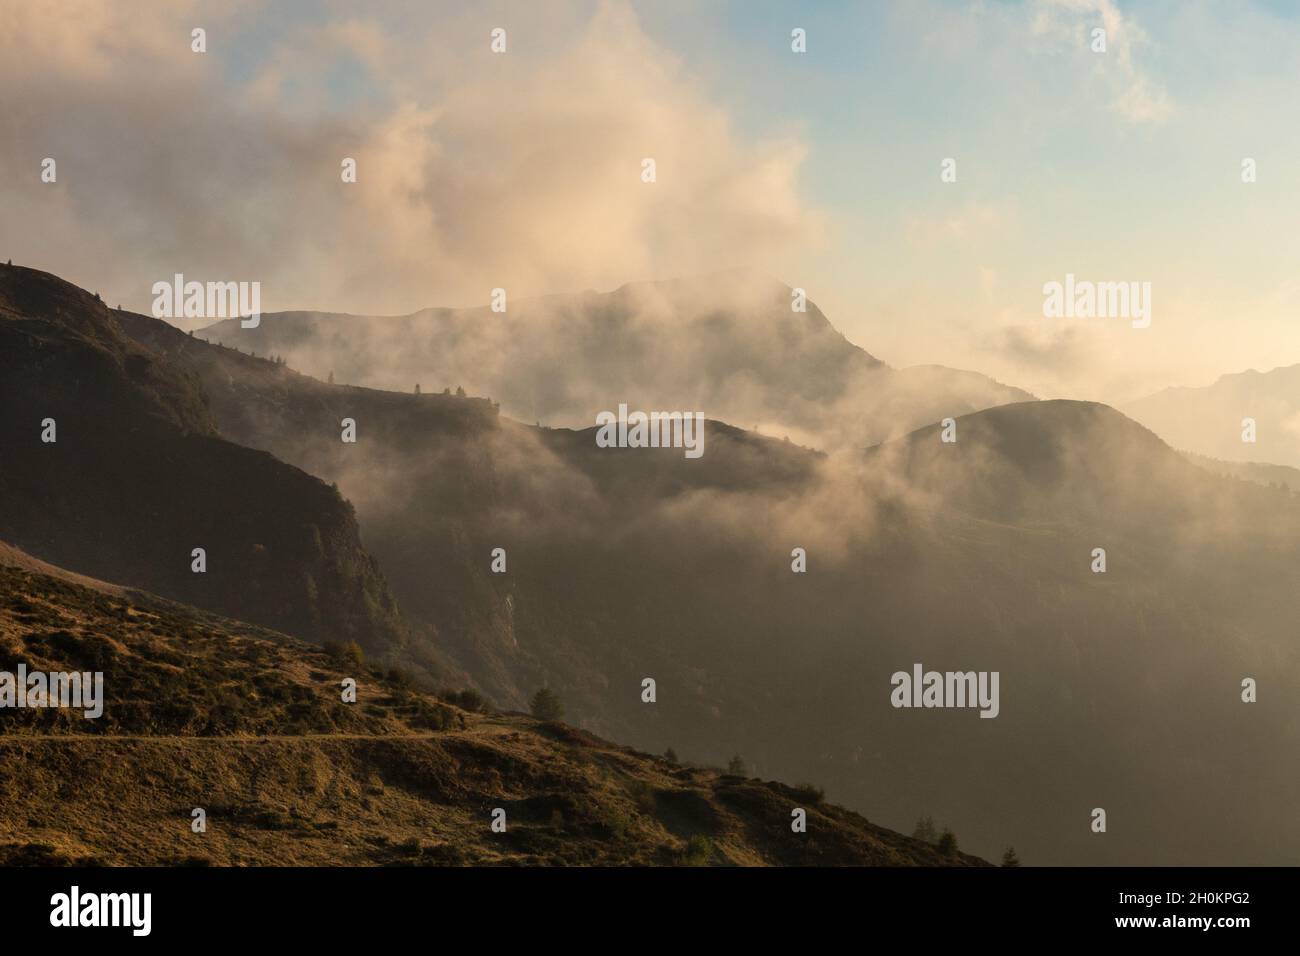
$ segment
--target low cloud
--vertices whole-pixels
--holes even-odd
[[[628,279],[754,265],[778,272],[783,259],[821,243],[825,219],[801,200],[798,178],[807,147],[783,130],[769,140],[740,132],[680,61],[648,36],[627,3],[605,3],[583,19],[565,9],[515,32],[507,54],[489,52],[489,19],[462,17],[439,39],[445,20],[405,30],[357,15],[289,31],[266,52],[235,50],[244,14],[276,17],[275,7],[147,4],[105,11],[101,4],[32,3],[10,13],[0,31],[0,103],[9,127],[0,146],[1,184],[0,253],[102,290],[109,302],[148,312],[151,282],[182,271],[188,278],[262,281],[264,309],[323,308],[343,311],[404,312],[432,304],[481,304],[498,285],[515,295],[618,285]],[[190,29],[201,22],[208,31],[208,53],[190,52]],[[46,155],[58,160],[58,183],[40,182],[40,162]],[[358,183],[340,181],[343,157],[357,159]],[[657,183],[641,182],[643,158],[656,160]]]
[[[1086,369],[1090,362],[1090,346],[1077,327],[1048,329],[1023,325],[1009,325],[996,330],[985,339],[984,345],[987,351],[995,352],[1006,360],[1031,370],[1073,376]]]

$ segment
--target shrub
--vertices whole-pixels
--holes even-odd
[[[365,653],[355,641],[350,641],[346,644],[340,644],[336,641],[325,641],[320,646],[338,666],[350,666],[359,669],[365,666]]]
[[[474,712],[481,712],[487,707],[487,701],[478,691],[472,688],[466,688],[459,691],[451,690],[443,691],[441,695],[442,699],[467,711]]]
[[[727,769],[727,773],[731,775],[744,777],[748,776],[748,769],[743,759],[739,754],[734,754],[728,764]]]
[[[620,840],[626,838],[631,826],[631,819],[616,807],[611,806],[596,810],[595,823],[605,837]]]
[[[939,841],[938,832],[932,817],[927,815],[919,818],[916,825],[913,830],[912,837],[933,845]]]
[[[689,838],[683,857],[683,863],[688,866],[707,866],[711,860],[713,855],[713,843],[707,836],[696,834]]]
[[[1004,867],[1019,867],[1021,863],[1013,847],[1008,847],[1003,855],[1001,865]]]
[[[792,788],[798,798],[806,803],[813,805],[819,805],[825,800],[825,794],[822,788],[810,783],[802,783],[796,785]]]
[[[412,698],[417,702],[413,712],[409,718],[411,725],[437,731],[449,731],[461,728],[461,719],[457,713],[450,708],[440,703],[432,702],[424,698]]]

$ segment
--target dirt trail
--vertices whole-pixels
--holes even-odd
[[[489,735],[498,736],[519,732],[520,728],[503,718],[483,717],[467,730],[398,734],[333,733],[281,734],[249,736],[241,735],[127,735],[62,733],[46,734],[0,734],[0,745],[17,742],[26,743],[55,743],[63,741],[84,741],[197,742],[243,744],[253,744],[272,741],[363,740],[412,741],[472,737]]]

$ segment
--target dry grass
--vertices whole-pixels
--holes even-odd
[[[579,730],[522,715],[470,713],[370,672],[346,674],[347,667],[311,645],[136,592],[107,593],[64,579],[13,567],[0,569],[0,668],[103,669],[108,700],[102,720],[89,721],[65,712],[0,710],[0,863],[150,865],[452,865],[907,864],[978,863],[970,857],[946,861],[927,845],[868,823],[856,814],[809,799],[809,792],[688,767],[608,743]],[[342,677],[356,676],[361,696],[352,706],[338,700]],[[808,809],[809,833],[791,833],[790,810],[797,805]],[[498,806],[507,812],[507,832],[491,832],[491,811]],[[206,809],[207,832],[191,832],[191,810]]]

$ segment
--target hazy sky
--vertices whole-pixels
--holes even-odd
[[[128,307],[148,312],[152,282],[182,271],[188,278],[261,280],[264,307],[386,312],[483,303],[496,285],[518,295],[614,288],[624,282],[748,265],[804,288],[848,337],[894,366],[935,362],[983,371],[1042,395],[1122,401],[1170,384],[1206,384],[1222,372],[1300,363],[1300,123],[1300,3],[1059,1],[1053,2],[616,2],[168,3],[3,1],[0,43],[0,257],[57,272]],[[1044,319],[1042,285],[1065,278],[1152,283],[1152,327],[1138,330],[1122,319]],[[509,52],[492,55],[489,32],[505,27]],[[58,160],[58,183],[40,182],[42,158]],[[358,160],[358,183],[340,182],[342,158]],[[191,28],[207,29],[207,53],[190,52]],[[640,182],[642,158],[656,158],[658,182]],[[957,160],[957,183],[940,182],[943,158]],[[1107,52],[1090,50],[1090,30],[1107,29]],[[807,53],[790,51],[793,28],[807,30]],[[1258,182],[1242,183],[1242,159],[1257,161]]]

